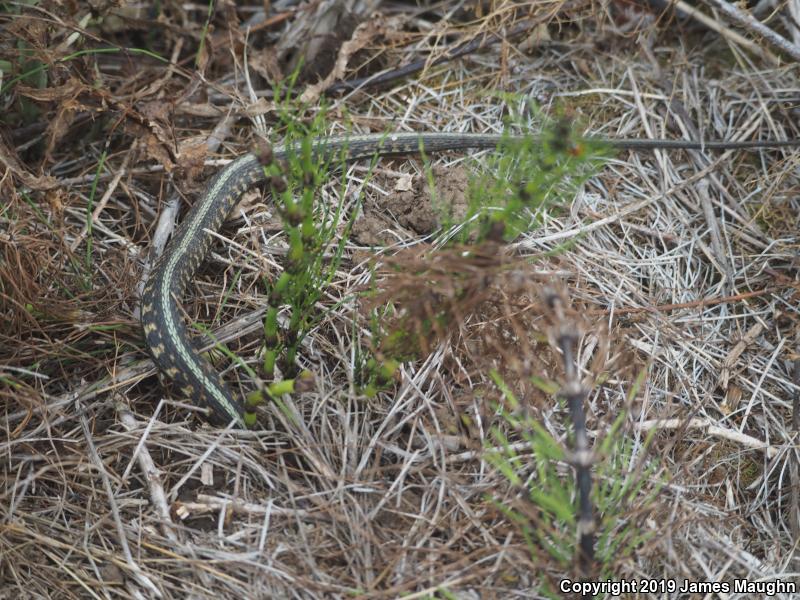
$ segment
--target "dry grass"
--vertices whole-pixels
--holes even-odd
[[[26,79],[15,90],[31,112],[7,96],[0,144],[0,406],[3,416],[0,516],[0,597],[370,597],[541,598],[542,581],[556,582],[575,571],[533,552],[491,498],[518,506],[520,494],[481,455],[494,425],[518,440],[494,408],[501,399],[487,372],[497,368],[544,429],[566,443],[569,428],[566,410],[529,377],[560,382],[563,370],[551,345],[552,317],[537,299],[544,282],[561,281],[583,331],[577,359],[584,382],[595,385],[585,404],[591,440],[602,440],[619,412],[628,411],[620,438],[630,444],[631,460],[619,467],[619,478],[635,477],[645,463],[657,465],[638,497],[619,509],[617,526],[651,534],[643,544],[606,565],[619,578],[796,580],[798,539],[797,406],[798,279],[796,270],[800,153],[784,151],[618,153],[576,196],[569,209],[543,211],[541,228],[522,236],[515,247],[522,264],[495,255],[477,264],[468,303],[449,304],[454,328],[438,331],[421,360],[403,364],[392,387],[370,400],[356,394],[355,349],[371,345],[358,297],[371,275],[365,248],[347,244],[347,259],[325,296],[325,318],[305,341],[299,361],[315,374],[316,388],[260,413],[260,428],[245,432],[209,428],[183,403],[162,388],[144,352],[136,315],[138,281],[168,198],[196,197],[219,154],[226,159],[247,149],[253,136],[247,119],[232,122],[250,103],[241,69],[246,30],[222,7],[204,38],[205,6],[180,13],[177,5],[160,20],[115,8],[85,34],[91,45],[154,46],[178,63],[170,67],[145,55],[89,55],[54,63],[80,47],[70,36],[88,7],[69,18],[58,5],[29,7],[0,34],[0,59],[16,58],[19,39],[50,73],[43,89]],[[536,100],[547,114],[561,107],[593,133],[624,137],[797,138],[799,67],[776,65],[688,22],[658,20],[630,9],[610,15],[591,3],[538,3],[533,17],[550,23],[528,39],[498,45],[380,91],[358,92],[333,99],[330,115],[349,114],[356,129],[501,131],[504,104],[487,90],[509,91]],[[286,248],[268,202],[258,196],[224,234],[184,302],[185,309],[253,367],[260,344],[264,276],[278,273]],[[392,220],[393,185],[407,174],[424,177],[418,160],[382,162],[378,176],[366,182],[366,166],[355,165],[322,195],[333,202],[343,188],[350,206],[360,192],[385,209],[394,243],[383,264],[420,266],[419,237]],[[445,26],[420,13],[406,27],[432,26],[406,35],[394,16],[373,24],[382,35],[361,34],[365,57],[379,54],[390,67],[447,45]],[[260,78],[290,58],[268,48],[302,38],[304,18],[279,2],[273,19],[247,37],[253,89],[268,100],[272,89]],[[448,298],[447,273],[459,268],[453,255],[440,255],[418,313]],[[520,19],[510,8],[458,29],[468,36]],[[414,280],[386,283],[397,302],[414,302]],[[437,159],[453,169],[470,163],[456,155]],[[250,389],[243,372],[230,368],[231,383]],[[627,397],[641,368],[645,384],[632,400]],[[240,11],[241,19],[259,15],[260,4]],[[213,130],[224,143],[205,143]]]

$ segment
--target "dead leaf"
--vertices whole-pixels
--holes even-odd
[[[137,105],[142,115],[152,121],[156,121],[162,123],[169,123],[171,119],[171,107],[169,103],[161,100],[154,100],[152,101],[142,102]]]
[[[244,112],[247,116],[253,117],[259,115],[268,114],[274,111],[274,105],[264,98],[258,98],[256,102],[249,104],[246,108]]]
[[[315,85],[308,86],[301,96],[301,102],[313,103],[318,100],[322,92],[330,86],[335,80],[344,78],[349,60],[356,52],[368,46],[377,38],[385,35],[387,31],[392,31],[398,28],[399,21],[395,18],[377,17],[369,21],[359,24],[348,42],[343,43],[339,51],[335,65],[327,77]]]
[[[145,137],[145,151],[148,156],[157,160],[164,168],[167,173],[171,173],[175,166],[169,152],[165,148],[163,144],[156,135],[149,133]]]
[[[30,173],[21,166],[14,151],[6,145],[4,141],[0,137],[0,164],[2,164],[6,171],[21,182],[27,187],[33,190],[47,190],[57,188],[59,183],[56,179],[50,176],[46,175],[37,176]],[[6,173],[0,174],[0,182],[5,178]]]
[[[248,64],[251,68],[268,82],[280,82],[283,78],[283,74],[278,63],[277,57],[274,50],[267,48],[254,53],[248,56]]]
[[[47,163],[52,162],[52,152],[55,147],[68,131],[74,120],[75,115],[81,111],[91,111],[95,109],[78,99],[84,93],[97,95],[95,91],[78,80],[71,79],[63,85],[47,88],[38,88],[21,85],[16,89],[20,95],[38,102],[57,103],[56,115],[47,126],[47,145],[45,149],[45,156]]]
[[[179,147],[178,158],[178,166],[186,172],[186,177],[189,181],[193,181],[201,175],[204,167],[204,162],[208,152],[208,147],[205,140],[194,138],[190,140],[184,140]]]
[[[87,86],[76,80],[72,79],[66,83],[59,86],[44,88],[39,88],[22,85],[17,85],[16,90],[18,94],[27,98],[40,102],[60,102],[77,98],[80,93],[88,90]]]
[[[530,33],[518,46],[521,51],[527,52],[539,46],[544,42],[548,42],[552,40],[547,23],[540,23],[534,27]]]
[[[65,207],[68,203],[64,200],[67,195],[63,189],[57,188],[46,192],[45,198],[50,208],[50,211],[56,224],[63,224]]]

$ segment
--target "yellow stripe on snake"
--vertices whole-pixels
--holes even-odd
[[[144,289],[141,308],[141,322],[147,347],[156,364],[168,377],[177,381],[184,393],[197,403],[211,408],[210,419],[219,424],[244,424],[244,404],[235,397],[221,376],[195,349],[177,305],[213,242],[210,232],[218,231],[244,191],[265,179],[265,169],[254,154],[247,154],[233,161],[213,177],[205,194],[194,205],[176,231],[165,250],[154,266]],[[333,157],[343,154],[346,161],[389,155],[416,154],[422,148],[427,153],[453,150],[494,148],[509,137],[498,135],[452,133],[389,133],[372,135],[320,138],[313,142],[313,150],[320,158]],[[619,149],[641,150],[670,149],[719,150],[795,146],[800,145],[800,140],[731,142],[725,141],[701,142],[679,140],[586,138],[591,142]],[[272,148],[273,160],[286,159],[289,150],[285,145]]]

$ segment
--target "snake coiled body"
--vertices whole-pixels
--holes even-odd
[[[264,168],[255,154],[246,154],[232,162],[213,177],[205,194],[194,205],[169,242],[164,253],[156,262],[143,290],[141,309],[141,321],[146,345],[157,366],[170,378],[178,383],[182,391],[196,403],[211,408],[210,419],[217,424],[229,424],[232,420],[243,426],[244,405],[234,395],[219,373],[195,349],[177,305],[213,242],[210,232],[217,232],[245,190],[265,180]],[[315,141],[313,148],[320,157],[333,157],[342,153],[347,161],[396,154],[413,154],[423,150],[432,153],[449,150],[494,148],[507,137],[498,135],[450,133],[390,133],[373,135],[321,138]],[[592,139],[591,141],[622,149],[642,150],[649,149],[732,149],[795,146],[800,145],[800,140],[768,142],[751,141],[739,142],[700,142],[677,140],[619,139]],[[272,149],[273,161],[287,158],[287,146],[277,146]]]

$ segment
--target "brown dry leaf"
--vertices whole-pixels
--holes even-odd
[[[145,141],[146,155],[149,157],[154,158],[164,167],[165,171],[169,173],[174,169],[175,165],[170,154],[166,149],[161,141],[157,136],[149,132],[145,136]]]
[[[204,73],[209,62],[211,53],[213,52],[212,45],[212,36],[208,34],[205,38],[205,43],[200,45],[196,58],[196,67],[199,72]],[[210,26],[209,28],[209,34],[210,32]]]
[[[186,177],[189,181],[193,181],[200,176],[204,167],[204,162],[208,152],[208,147],[204,140],[200,140],[196,139],[186,140],[180,144],[178,155],[178,167],[186,172]]]
[[[371,44],[373,40],[399,28],[400,18],[386,18],[379,16],[371,20],[360,24],[354,32],[350,40],[342,44],[334,67],[328,75],[316,85],[308,86],[301,96],[301,102],[313,103],[318,100],[323,90],[327,89],[334,81],[345,77],[348,61],[355,53]]]
[[[184,102],[179,104],[176,111],[181,114],[189,116],[194,116],[212,118],[218,118],[226,113],[224,110],[218,107],[205,103],[198,103]]]
[[[60,104],[56,115],[48,125],[48,138],[47,145],[45,149],[45,158],[47,163],[53,162],[52,151],[60,140],[65,136],[74,120],[75,115],[79,109],[79,103],[73,100],[67,100]]]
[[[172,127],[172,108],[170,104],[162,100],[156,100],[141,103],[137,106],[145,119],[153,134],[163,143],[169,148],[173,146],[174,134]]]
[[[251,68],[268,82],[279,82],[283,80],[283,74],[278,63],[277,57],[273,49],[269,48],[265,48],[248,56],[248,64]]]
[[[258,98],[255,102],[248,105],[243,113],[250,117],[254,117],[259,115],[268,114],[274,111],[274,105],[264,98]]]
[[[68,99],[75,99],[82,91],[91,91],[85,85],[75,79],[71,79],[65,84],[58,86],[46,88],[40,88],[32,87],[20,84],[15,88],[18,94],[27,98],[41,102],[62,102]]]
[[[74,115],[80,111],[90,111],[95,109],[78,100],[81,94],[85,92],[92,94],[96,92],[76,79],[71,79],[63,85],[47,88],[37,88],[21,85],[16,89],[20,95],[38,102],[51,102],[57,104],[56,116],[49,123],[47,129],[48,139],[45,154],[47,162],[52,162],[51,153],[60,140],[64,137],[73,121]]]
[[[163,166],[166,172],[171,173],[175,166],[175,162],[172,155],[159,138],[151,130],[148,126],[133,118],[129,119],[124,119],[122,123],[125,133],[133,139],[143,140],[139,147],[140,151],[137,155],[137,160],[143,160],[147,161],[154,159]]]
[[[153,100],[139,103],[138,107],[142,115],[152,121],[157,121],[163,123],[169,123],[171,115],[171,108],[170,104],[162,100]]]
[[[547,23],[540,23],[532,29],[530,34],[519,43],[518,47],[520,51],[525,52],[531,51],[539,46],[544,42],[548,42],[552,40]]]
[[[48,23],[44,20],[19,18],[13,19],[13,18],[3,23],[4,32],[8,34],[10,39],[18,38],[27,41],[27,50],[34,52],[27,57],[50,65],[55,58],[52,56],[50,50],[47,46],[48,36]]]
[[[723,414],[728,415],[739,408],[743,395],[743,391],[737,384],[731,384],[726,391],[723,401],[720,406]]]
[[[26,186],[34,190],[48,190],[58,187],[59,183],[56,179],[50,176],[46,175],[37,176],[30,173],[21,166],[14,151],[6,145],[4,141],[0,137],[0,163],[5,168],[5,172],[0,175],[0,183],[4,180],[8,171]]]
[[[65,208],[67,204],[66,198],[67,194],[65,190],[61,188],[50,190],[45,194],[45,198],[50,208],[51,214],[55,223],[59,225],[63,224],[64,214]]]
[[[167,172],[171,172],[175,165],[175,155],[173,151],[174,146],[171,122],[171,106],[167,102],[159,100],[140,103],[138,107],[146,128],[141,128],[136,124],[128,122],[128,129],[132,127],[134,131],[139,130],[136,135],[144,136],[147,156],[154,158],[161,164]]]

